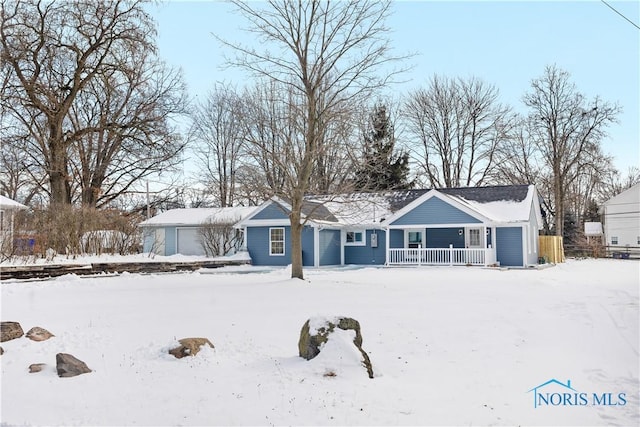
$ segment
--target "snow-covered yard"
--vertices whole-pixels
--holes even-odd
[[[564,264],[542,270],[508,270],[456,267],[388,268],[354,268],[306,270],[306,281],[292,280],[287,269],[228,268],[191,273],[84,278],[69,275],[44,282],[1,282],[2,321],[19,321],[25,331],[36,325],[50,330],[56,337],[40,343],[24,338],[3,342],[1,415],[2,425],[540,425],[639,425],[639,312],[640,262],[617,260],[570,260]],[[375,378],[369,379],[355,352],[339,340],[329,341],[320,356],[308,362],[298,356],[297,342],[302,325],[310,316],[346,315],[357,319],[362,326],[363,346],[372,360]],[[215,349],[204,348],[197,356],[176,359],[165,351],[183,337],[207,337],[214,343]],[[55,354],[70,353],[85,362],[94,372],[71,378],[58,378],[55,368]],[[47,363],[40,373],[27,373],[31,363]],[[557,382],[529,391],[555,378]],[[535,399],[540,393],[550,401]]]

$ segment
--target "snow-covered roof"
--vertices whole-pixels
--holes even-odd
[[[245,218],[257,208],[255,207],[226,207],[222,208],[181,208],[168,210],[138,224],[143,227],[150,226],[197,226],[210,221],[233,224]]]
[[[0,208],[10,210],[28,209],[28,207],[7,197],[0,195]]]
[[[585,235],[590,236],[598,236],[603,234],[603,230],[602,223],[600,222],[585,222],[584,225],[584,229]]]
[[[483,196],[481,191],[477,198],[469,192],[459,191],[460,192],[442,190],[442,192],[459,201],[484,216],[496,222],[517,222],[529,220],[531,208],[536,191],[534,186],[521,185],[517,186],[488,187],[476,188],[472,190],[476,190],[488,189]],[[452,189],[455,190],[464,190],[462,189]]]
[[[320,223],[324,222],[350,226],[360,225],[365,226],[378,225],[398,211],[428,193],[430,190],[422,189],[420,190],[411,190],[391,191],[375,193],[355,193],[333,196],[310,196],[306,201],[320,203],[335,217],[335,221],[326,221],[310,216],[314,221]],[[437,192],[493,221],[502,223],[528,221],[532,204],[537,196],[534,185],[509,185],[501,186],[437,189]]]
[[[314,218],[316,222],[336,223],[341,225],[350,226],[368,226],[379,225],[381,221],[390,216],[393,212],[391,202],[393,198],[394,192],[385,192],[383,193],[356,193],[333,196],[328,196],[320,197],[310,200],[314,202],[321,203],[325,209],[332,213],[336,221],[330,221]]]

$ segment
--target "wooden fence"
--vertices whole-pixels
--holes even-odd
[[[539,257],[548,263],[560,263],[565,262],[565,258],[563,244],[563,240],[562,236],[539,236]]]

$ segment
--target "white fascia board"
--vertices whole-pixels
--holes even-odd
[[[518,221],[508,222],[503,222],[489,221],[481,223],[461,223],[423,224],[399,225],[387,225],[382,229],[391,229],[430,228],[472,228],[485,227],[489,228],[496,227],[507,227],[520,226],[529,224],[529,221],[519,220]]]
[[[261,204],[249,215],[244,219],[235,224],[234,223],[234,228],[241,228],[248,225],[256,225],[256,223],[263,221],[283,221],[281,220],[252,220],[251,218],[253,217],[269,206],[274,202],[277,203],[290,210],[292,208],[288,204],[276,196],[272,196],[271,198],[265,201]]]
[[[541,208],[538,194],[537,189],[535,185],[531,185],[532,189],[532,197],[531,204],[533,207],[535,213],[538,226],[538,230],[542,230],[544,228],[542,215],[541,212]]]
[[[449,196],[434,189],[432,189],[423,195],[396,212],[390,217],[384,220],[384,224],[390,224],[396,220],[414,209],[420,205],[433,197],[436,197],[448,204],[479,220],[484,224],[493,222],[492,220],[486,217],[475,210],[457,200],[456,198]],[[403,229],[407,227],[399,227]]]
[[[241,223],[236,224],[236,228],[247,227],[273,226],[287,226],[292,225],[288,219],[272,219],[270,220],[246,220]]]
[[[434,188],[417,199],[397,211],[388,218],[387,218],[381,223],[385,224],[390,224],[397,219],[409,212],[422,203],[434,196],[437,191]]]

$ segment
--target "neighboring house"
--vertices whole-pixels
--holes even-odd
[[[614,249],[640,247],[640,182],[605,202],[602,209],[606,244]]]
[[[602,223],[600,222],[584,222],[584,233],[587,239],[587,243],[592,244],[597,244],[601,245],[603,236],[604,236],[603,232]]]
[[[7,254],[13,252],[14,224],[14,217],[16,212],[20,210],[28,209],[26,206],[4,196],[0,195],[0,252]]]
[[[204,247],[208,247],[203,240],[206,235],[206,230],[214,226],[219,229],[227,230],[236,233],[233,225],[244,218],[257,207],[253,207],[195,208],[173,209],[166,211],[139,224],[143,233],[143,252],[147,253],[151,252],[160,255],[172,255],[176,254],[189,255],[218,255],[216,254],[208,254]],[[242,238],[238,238],[239,246],[242,242]]]
[[[306,220],[302,233],[303,266],[317,266],[354,264],[397,265],[497,265],[522,267],[538,263],[538,231],[543,227],[537,191],[533,185],[518,185],[434,190],[408,190],[377,193],[356,193],[345,195],[308,197],[303,207],[303,216]],[[287,265],[291,263],[291,249],[289,217],[290,206],[286,201],[274,197],[264,203],[236,226],[244,230],[245,245],[254,265]]]

